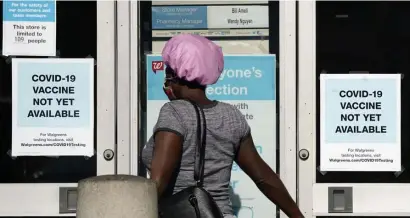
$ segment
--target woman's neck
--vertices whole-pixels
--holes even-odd
[[[200,90],[197,90],[193,91],[192,89],[192,92],[188,92],[182,97],[185,99],[190,100],[200,105],[206,105],[214,103],[215,102],[207,98],[204,91]]]

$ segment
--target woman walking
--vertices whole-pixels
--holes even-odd
[[[216,83],[223,70],[224,62],[221,48],[204,37],[188,34],[183,34],[172,37],[166,44],[162,52],[162,57],[166,67],[164,86],[164,91],[170,100],[162,107],[151,137],[143,150],[142,157],[144,163],[150,171],[151,179],[157,183],[159,199],[168,197],[196,184],[194,177],[194,170],[197,141],[197,118],[195,109],[191,103],[198,106],[204,113],[206,128],[206,138],[203,187],[213,198],[225,218],[234,217],[230,199],[229,188],[232,164],[234,160],[246,174],[252,179],[263,194],[279,207],[291,218],[303,217],[300,211],[278,176],[262,159],[257,152],[253,141],[250,127],[241,112],[235,107],[229,104],[208,99],[205,92],[206,86]]]

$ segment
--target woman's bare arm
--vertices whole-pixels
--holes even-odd
[[[254,181],[258,188],[262,191],[264,195],[268,198],[282,210],[288,217],[293,218],[299,218],[303,216],[296,204],[288,192],[286,188],[278,176],[263,160],[258,153],[255,147],[251,134],[250,134],[242,140],[236,159],[236,162],[245,173]]]
[[[160,197],[166,189],[169,182],[180,160],[182,149],[183,138],[175,133],[166,131],[160,131],[155,134],[155,142],[153,158],[151,164],[151,179],[157,183],[158,196]]]

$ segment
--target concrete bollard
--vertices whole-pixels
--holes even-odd
[[[157,193],[156,184],[152,181],[142,177],[127,175],[105,175],[103,176],[92,177],[79,181],[78,186],[78,193],[76,217],[80,218],[158,218]]]

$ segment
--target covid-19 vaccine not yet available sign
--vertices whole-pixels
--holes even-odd
[[[94,152],[94,59],[13,59],[12,66],[12,109],[13,113],[12,118],[12,156],[93,156]]]
[[[320,78],[320,169],[322,171],[401,171],[401,76],[396,74],[322,74]]]

